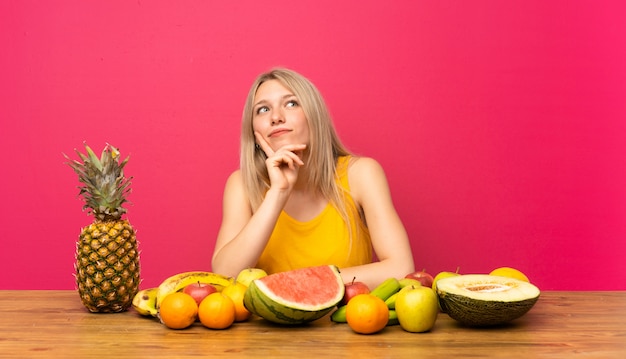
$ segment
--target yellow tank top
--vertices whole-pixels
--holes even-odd
[[[304,222],[296,220],[283,211],[280,214],[273,232],[256,266],[263,269],[269,274],[305,267],[323,265],[335,265],[340,268],[349,267],[372,262],[372,250],[369,232],[358,213],[355,203],[350,195],[346,195],[346,205],[350,224],[346,225],[337,209],[330,202],[319,215],[310,221]],[[337,169],[337,183],[349,193],[349,187],[347,171],[350,157],[346,156],[338,158]]]

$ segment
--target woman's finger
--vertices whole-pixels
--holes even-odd
[[[292,152],[282,150],[275,153],[274,156],[268,158],[268,160],[272,165],[276,167],[280,167],[285,165],[293,170],[297,164],[299,166],[303,164],[302,160],[296,155]]]
[[[275,153],[269,144],[261,135],[261,134],[255,131],[254,133],[256,140],[257,143],[260,147],[265,153],[267,157],[272,157]]]

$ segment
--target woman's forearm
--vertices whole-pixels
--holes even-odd
[[[213,271],[221,274],[233,276],[237,275],[242,269],[254,267],[263,251],[272,233],[277,220],[288,198],[289,194],[284,191],[275,191],[270,189],[266,194],[265,198],[257,210],[250,218],[243,228],[230,240],[218,250],[213,259],[212,266]]]
[[[407,258],[403,259],[389,259],[353,267],[344,268],[340,268],[341,276],[345,283],[351,283],[353,280],[365,283],[371,290],[387,279],[392,278],[402,279],[405,275],[414,271],[414,267],[412,258]]]

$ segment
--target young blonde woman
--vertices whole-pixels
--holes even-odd
[[[219,273],[234,276],[243,268],[256,267],[272,273],[303,267],[330,264],[338,266],[345,282],[362,281],[372,288],[391,276],[400,278],[414,271],[413,259],[406,231],[394,207],[384,171],[376,161],[370,158],[354,156],[343,146],[335,131],[328,110],[319,92],[309,80],[296,72],[286,69],[275,69],[259,76],[251,87],[244,108],[241,137],[240,169],[231,174],[226,183],[223,200],[223,216],[212,260],[212,270]]]

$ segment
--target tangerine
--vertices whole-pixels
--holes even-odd
[[[347,323],[354,332],[361,334],[372,334],[380,331],[385,328],[388,322],[389,314],[389,309],[382,299],[371,294],[360,294],[355,296],[347,303],[346,314]]]
[[[201,323],[206,327],[212,329],[226,329],[234,323],[235,319],[235,305],[232,299],[220,292],[216,292],[209,295],[203,299],[199,307],[198,316]]]
[[[176,292],[168,295],[164,298],[159,308],[159,316],[161,323],[172,329],[183,329],[188,327],[194,323],[197,317],[198,311],[198,306],[194,298],[187,294],[182,292]]]
[[[222,290],[222,294],[226,295],[233,301],[235,308],[235,322],[241,322],[246,320],[250,317],[251,313],[245,308],[243,300],[247,288],[248,287],[241,283],[237,282],[226,287]]]

